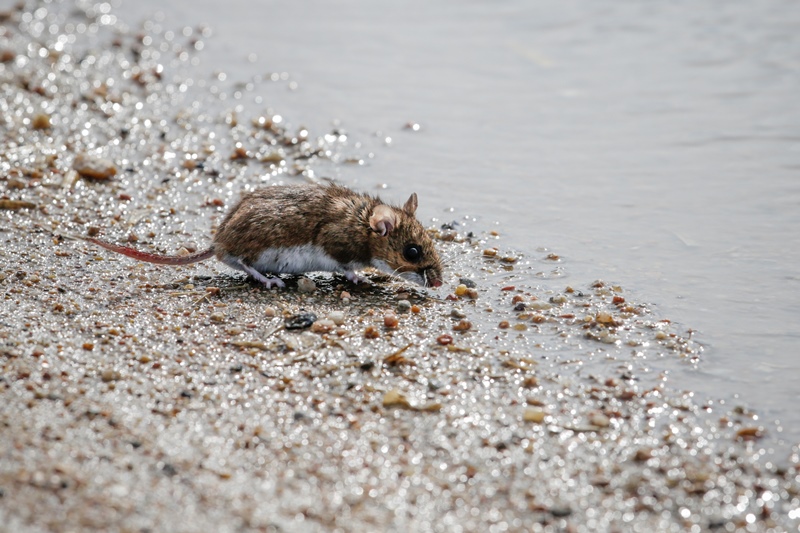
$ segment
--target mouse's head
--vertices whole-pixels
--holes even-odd
[[[424,286],[439,287],[442,283],[442,265],[431,238],[416,218],[417,200],[416,193],[412,195],[401,209],[383,204],[375,206],[369,218],[369,224],[374,233],[370,239],[374,266],[383,271]]]

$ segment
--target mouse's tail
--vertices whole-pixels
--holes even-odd
[[[95,238],[84,237],[81,239],[102,247],[106,249],[132,258],[141,261],[160,264],[175,265],[184,265],[199,262],[210,258],[214,256],[214,251],[213,247],[207,249],[182,256],[159,255],[138,250],[134,248],[106,242]]]

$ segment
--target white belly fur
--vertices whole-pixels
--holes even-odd
[[[262,252],[255,263],[251,265],[255,270],[265,274],[279,274],[283,273],[296,274],[315,271],[342,272],[358,269],[361,265],[343,264],[330,257],[320,246],[306,245],[268,249]]]

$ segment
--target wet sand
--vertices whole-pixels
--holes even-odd
[[[177,269],[133,262],[72,237],[94,235],[161,253],[183,253],[206,245],[217,222],[242,191],[269,184],[317,181],[339,166],[358,164],[369,156],[342,130],[308,131],[275,112],[241,106],[235,94],[256,94],[272,81],[219,80],[200,89],[192,70],[208,31],[150,23],[134,30],[123,26],[105,4],[74,11],[71,6],[31,4],[3,14],[0,39],[2,98],[0,281],[4,299],[0,317],[0,529],[7,531],[668,531],[704,530],[789,531],[800,524],[797,453],[777,464],[765,458],[759,443],[769,432],[752,408],[704,398],[669,381],[666,369],[693,366],[704,356],[688,325],[656,313],[622,286],[595,279],[563,280],[564,260],[553,250],[516,250],[505,247],[502,230],[464,221],[430,228],[449,267],[444,288],[430,292],[369,272],[370,284],[355,286],[338,276],[310,274],[316,290],[300,292],[297,277],[286,277],[288,289],[266,291],[216,262]],[[286,320],[303,312],[334,321],[331,328],[286,330]]]

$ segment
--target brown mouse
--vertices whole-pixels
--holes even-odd
[[[285,286],[281,279],[270,275],[286,273],[297,274],[313,271],[340,272],[355,284],[363,280],[354,271],[370,267],[425,286],[436,287],[442,285],[442,265],[431,238],[416,218],[417,196],[413,193],[402,208],[386,205],[379,198],[359,193],[338,185],[292,185],[266,187],[246,194],[225,216],[208,249],[184,256],[157,255],[91,238],[84,239],[107,249],[146,262],[174,265],[183,265],[205,260],[213,256],[233,268],[247,273],[268,288]]]

